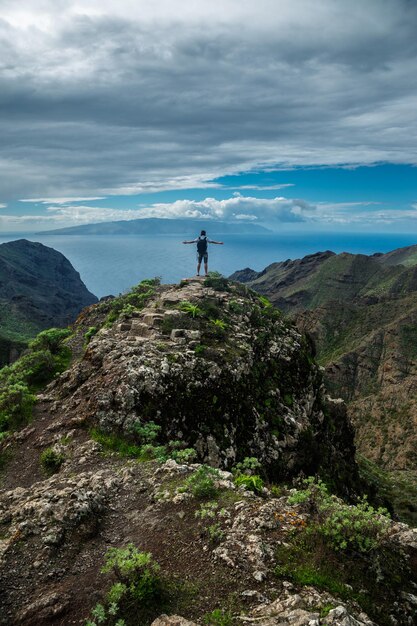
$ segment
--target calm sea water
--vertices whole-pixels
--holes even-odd
[[[123,292],[144,278],[160,276],[165,283],[176,282],[185,277],[194,275],[196,268],[196,246],[182,244],[178,235],[85,236],[27,235],[23,238],[42,243],[59,251],[65,255],[80,274],[88,289],[99,297],[110,294],[116,295]],[[370,254],[377,252],[386,252],[396,248],[417,243],[417,236],[413,234],[370,235],[354,234],[285,234],[267,235],[230,235],[224,238],[225,246],[210,245],[209,250],[209,268],[228,275],[237,270],[249,267],[259,271],[273,262],[299,258],[318,251],[331,250],[335,252],[346,252]],[[0,243],[22,238],[22,235],[0,235]]]

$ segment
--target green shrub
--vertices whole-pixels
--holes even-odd
[[[91,326],[86,332],[84,335],[85,343],[87,344],[90,342],[91,338],[97,334],[98,330],[99,329],[95,326]]]
[[[141,459],[145,461],[154,460],[162,462],[166,461],[168,457],[166,446],[156,446],[152,444],[144,444],[140,449],[140,455]]]
[[[262,295],[260,295],[259,294],[258,299],[263,308],[268,308],[273,306],[271,302],[270,302],[268,298]]]
[[[207,518],[213,519],[217,516],[219,507],[218,503],[214,501],[215,502],[208,502],[204,504],[201,504],[199,509],[195,513],[195,517],[199,518],[203,520]]]
[[[231,300],[229,303],[229,309],[231,312],[240,315],[238,314],[243,314],[244,310],[244,308],[242,305],[242,304],[235,300]]]
[[[145,603],[154,601],[161,593],[162,586],[159,573],[160,569],[158,564],[154,562],[151,554],[139,551],[133,544],[129,544],[126,548],[109,548],[105,558],[105,564],[101,571],[104,573],[113,572],[119,582],[126,586],[131,597],[138,601]]]
[[[43,350],[49,350],[53,354],[58,354],[64,340],[71,335],[71,330],[67,328],[64,329],[60,328],[52,328],[40,332],[34,340],[29,343],[29,347],[32,351]]]
[[[231,626],[233,622],[232,612],[220,609],[216,609],[211,612],[204,615],[203,619],[203,623],[209,626]]]
[[[59,452],[53,448],[49,447],[42,452],[40,456],[40,462],[43,468],[48,474],[52,474],[58,472],[62,464],[65,460],[65,457],[63,453]]]
[[[98,442],[106,449],[120,454],[121,456],[126,457],[140,458],[142,454],[142,447],[130,442],[122,436],[112,433],[106,433],[97,428],[93,428],[90,432],[91,438]]]
[[[233,469],[233,473],[238,473],[236,474],[242,473],[251,474],[261,468],[261,464],[256,457],[245,457],[242,462],[236,464]]]
[[[118,583],[113,584],[109,591],[107,593],[107,599],[110,604],[116,603],[116,604],[120,602],[125,595],[128,590],[128,588],[126,584],[120,582],[116,582]]]
[[[193,318],[199,317],[202,315],[202,311],[198,306],[187,301],[182,301],[179,306],[180,310],[186,313],[192,317]]]
[[[145,280],[135,286],[127,293],[111,300],[103,302],[99,305],[104,311],[108,311],[104,327],[109,327],[122,315],[130,316],[135,310],[140,310],[146,305],[150,298],[155,295],[155,291],[154,287],[157,286],[159,278]]]
[[[161,283],[161,277],[157,276],[149,279],[143,279],[139,284],[140,287],[155,287],[160,285]]]
[[[6,384],[5,390],[0,393],[0,431],[13,430],[26,423],[31,417],[33,406],[36,400],[35,396],[31,393],[28,386],[22,382]]]
[[[196,460],[197,456],[197,452],[192,448],[186,448],[181,450],[172,450],[170,454],[171,458],[172,458],[179,463],[191,463]]]
[[[214,320],[210,320],[210,321],[216,329],[223,331],[227,328],[227,323],[220,319],[212,319]]]
[[[224,538],[224,533],[221,528],[220,523],[216,522],[216,523],[209,525],[206,530],[208,538],[211,543],[216,544],[220,543]]]
[[[215,485],[215,481],[219,476],[218,470],[206,465],[200,466],[193,475],[186,480],[186,486],[191,492],[194,497],[198,499],[208,499],[217,496],[218,490]]]
[[[234,482],[237,487],[243,487],[247,490],[255,492],[253,493],[261,494],[264,487],[264,483],[262,479],[259,475],[239,474],[235,477]]]
[[[64,340],[71,332],[67,329],[49,329],[40,333],[29,345],[27,353],[21,356],[15,363],[0,370],[0,431],[17,428],[27,423],[31,416],[34,403],[36,399],[34,393],[45,385],[58,373],[62,372],[69,364],[71,357],[71,352],[68,347],[62,344]]]
[[[141,442],[145,444],[150,444],[156,441],[161,430],[161,426],[151,420],[143,423],[141,422],[136,422],[133,427],[134,434],[138,436]]]
[[[106,612],[104,606],[101,604],[97,604],[92,611],[92,615],[98,624],[103,624],[106,620]]]
[[[348,505],[338,498],[330,494],[325,484],[321,481],[316,482],[312,477],[304,481],[305,489],[297,492],[288,499],[288,504],[301,504],[308,503],[309,507],[315,509],[318,513],[318,521],[315,530],[324,537],[334,549],[339,551],[348,550],[366,553],[378,548],[388,533],[390,526],[390,521],[387,510],[383,508],[374,509],[367,501],[365,496],[355,505]]]
[[[229,281],[223,276],[218,272],[209,272],[208,276],[206,277],[204,282],[204,286],[209,287],[217,291],[230,291]]]

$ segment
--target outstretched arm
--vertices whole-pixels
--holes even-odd
[[[181,243],[186,244],[192,244],[197,242],[197,239],[190,241],[184,241]]]
[[[211,244],[224,245],[224,242],[221,242],[210,240],[207,241]]]

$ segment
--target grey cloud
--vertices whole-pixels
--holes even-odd
[[[417,163],[415,142],[417,90],[414,78],[417,71],[417,6],[405,0],[331,1],[280,3],[265,0],[222,3],[223,10],[216,19],[219,3],[196,2],[181,16],[173,3],[153,3],[160,8],[124,0],[116,11],[109,2],[80,2],[77,13],[71,12],[72,2],[20,2],[19,8],[29,25],[22,30],[13,19],[14,3],[2,2],[0,29],[2,56],[0,63],[0,193],[5,200],[25,196],[97,195],[155,188],[180,187],[185,178],[202,184],[217,176],[265,164],[295,165],[361,163],[384,161]]]

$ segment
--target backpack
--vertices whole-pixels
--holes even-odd
[[[197,250],[198,254],[205,254],[207,251],[207,237],[205,236],[201,237],[201,235],[198,239],[197,244]]]

